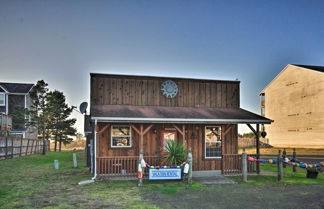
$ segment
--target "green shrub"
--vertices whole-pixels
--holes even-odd
[[[181,144],[180,144],[175,141],[167,141],[166,144],[166,152],[168,152],[168,154],[164,157],[164,161],[166,164],[173,165],[179,165],[183,162],[186,161],[187,151],[186,147]]]

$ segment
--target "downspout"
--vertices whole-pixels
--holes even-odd
[[[96,150],[97,150],[96,146],[97,144],[96,142],[97,138],[96,140],[97,136],[96,138],[97,134],[97,119],[95,120],[94,133],[94,178],[93,176],[92,180],[95,180],[97,176],[97,162],[96,158],[97,154]]]
[[[90,179],[92,180],[81,181],[77,184],[81,185],[85,184],[94,183],[96,179],[97,175],[97,166],[96,155],[97,157],[96,148],[96,142],[97,130],[96,132],[97,128],[97,119],[95,119],[94,132],[94,147],[93,145],[94,149],[94,176]],[[93,159],[91,159],[92,161],[93,164]]]

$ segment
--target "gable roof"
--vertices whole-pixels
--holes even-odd
[[[27,94],[31,89],[34,85],[35,84],[18,83],[12,83],[0,82],[0,87],[5,91],[8,93],[20,93]]]
[[[273,82],[290,66],[302,67],[303,68],[307,70],[311,70],[324,73],[324,66],[319,66],[305,65],[289,64],[284,68],[284,69],[280,71],[281,72],[277,74],[276,77],[271,80],[262,90],[262,92],[261,90],[259,94],[260,96],[263,92],[264,94],[265,89]]]
[[[324,74],[324,66],[318,66],[306,65],[302,65],[292,64],[292,65],[305,68],[307,69],[314,70],[319,72],[323,72]]]

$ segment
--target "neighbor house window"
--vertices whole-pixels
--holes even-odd
[[[5,94],[4,93],[0,93],[0,106],[5,106]]]
[[[207,126],[209,127],[205,127],[205,158],[220,158],[222,153],[221,152],[221,127],[217,126]]]
[[[125,147],[131,147],[131,130],[130,126],[124,125],[113,125],[111,131],[111,147],[116,147],[120,148]]]
[[[174,130],[166,130],[162,132],[162,138],[163,152],[166,153],[168,152],[167,147],[168,142],[175,141],[176,139],[176,131]]]

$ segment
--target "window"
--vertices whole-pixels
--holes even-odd
[[[111,133],[111,147],[116,147],[120,148],[125,147],[131,147],[131,131],[130,126],[122,125],[114,126],[112,126]]]
[[[167,148],[166,150],[167,144],[167,142],[170,141],[175,141],[176,139],[176,131],[174,130],[166,130],[162,132],[162,140],[163,152],[166,153],[167,153]]]
[[[261,109],[261,116],[265,116],[265,93],[263,93],[260,95]]]
[[[0,106],[5,106],[5,94],[4,93],[0,93]]]
[[[205,127],[205,158],[220,158],[222,153],[221,152],[221,127],[217,126],[212,126],[214,127]]]

